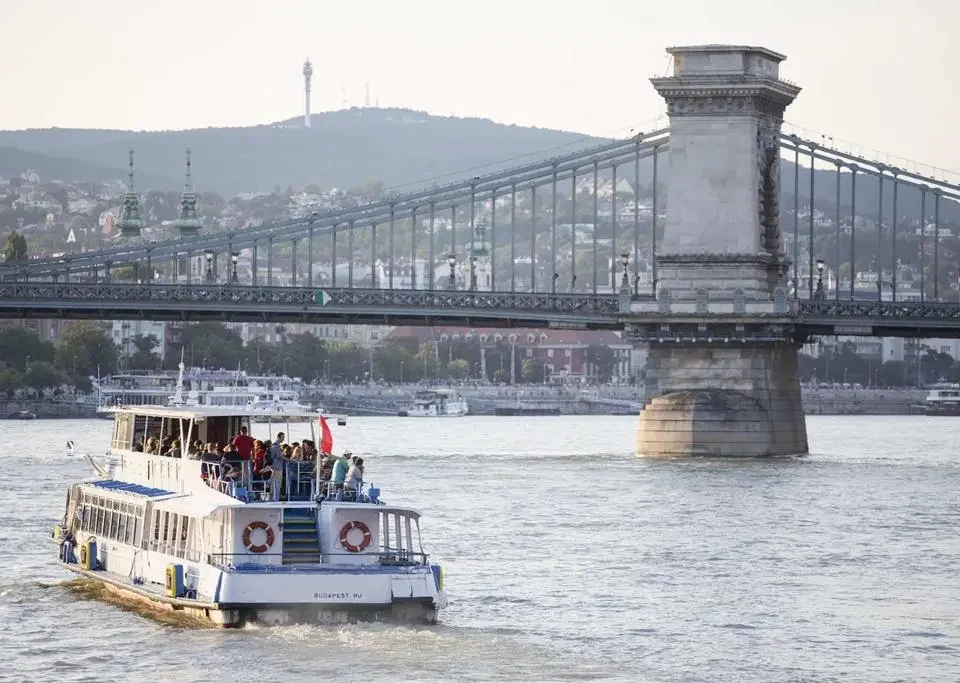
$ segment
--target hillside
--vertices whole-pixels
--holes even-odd
[[[78,158],[67,158],[11,147],[0,146],[0,176],[16,176],[28,169],[33,170],[45,179],[61,179],[73,182],[107,182],[126,176],[126,170],[94,163]],[[159,186],[182,182],[172,175],[145,173],[139,179],[140,184]]]
[[[31,168],[45,178],[100,181],[125,178],[127,149],[137,150],[137,189],[177,190],[182,183],[183,153],[192,148],[196,188],[231,196],[239,193],[303,187],[312,184],[325,188],[352,188],[374,180],[401,191],[451,179],[450,175],[476,175],[600,143],[599,139],[568,132],[500,124],[484,119],[435,116],[406,109],[353,108],[313,115],[313,128],[304,129],[300,117],[261,126],[152,132],[58,128],[0,132],[0,175],[10,175]],[[857,186],[858,215],[876,216],[879,196],[876,179],[859,176]],[[817,207],[832,214],[836,198],[836,173],[824,170],[816,172]],[[920,193],[902,186],[898,206],[901,217],[919,214]],[[793,163],[782,161],[782,210],[792,211]],[[960,221],[960,205],[950,201],[941,202],[941,217],[945,220]],[[800,189],[801,205],[808,204],[809,171],[801,170]],[[849,211],[849,173],[842,177],[842,201],[845,213]],[[888,180],[884,196],[884,216],[892,213],[892,187]],[[650,164],[643,164],[641,183],[650,183]],[[928,196],[928,216],[932,216],[932,198]]]
[[[164,184],[161,188],[144,181],[137,184],[144,189],[175,189],[179,184],[185,148],[192,149],[197,188],[229,195],[314,184],[323,188],[356,186],[375,179],[389,186],[416,185],[489,164],[522,163],[530,153],[540,158],[599,142],[574,133],[499,124],[483,119],[439,117],[405,109],[351,109],[314,115],[311,129],[304,129],[299,119],[245,128],[212,128],[178,131],[148,132],[59,129],[0,131],[0,146],[43,155],[61,162],[59,174],[55,164],[47,164],[48,173],[35,168],[42,176],[69,179],[93,179],[94,168],[82,169],[68,162],[80,162],[112,171],[117,178],[123,177],[127,150],[136,149],[138,173]],[[73,173],[89,177],[72,178]]]

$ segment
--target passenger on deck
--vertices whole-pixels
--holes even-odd
[[[353,459],[353,463],[348,470],[344,487],[344,497],[348,500],[356,500],[362,491],[364,466],[363,468],[363,458],[357,457]]]
[[[179,458],[181,457],[181,452],[180,443],[181,443],[179,439],[174,439],[167,447],[163,454],[168,457]]]
[[[248,428],[245,426],[241,426],[238,435],[234,437],[231,443],[236,450],[241,460],[248,461],[252,459],[253,453],[254,439],[248,435]]]
[[[320,490],[326,492],[328,489],[328,485],[331,480],[333,475],[333,471],[337,458],[331,454],[327,454],[318,462],[318,478],[321,484]]]
[[[353,454],[349,451],[345,451],[341,457],[330,455],[334,462],[332,480],[332,492],[342,492],[347,473],[352,463],[351,458]]]
[[[266,456],[267,454],[264,442],[260,440],[255,440],[254,442],[252,459],[253,463],[253,472],[259,479],[261,471],[266,467]]]
[[[271,483],[274,501],[279,501],[283,480],[283,471],[286,462],[283,455],[283,443],[285,436],[284,432],[279,432],[276,439],[271,446],[270,451],[270,467],[272,471],[271,478]]]
[[[156,437],[149,437],[144,447],[144,453],[152,455],[156,455],[158,450],[158,443]]]
[[[292,448],[290,456],[290,460],[299,462],[303,460],[303,450],[300,443],[295,442],[292,444]]]

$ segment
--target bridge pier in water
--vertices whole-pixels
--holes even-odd
[[[757,47],[710,45],[669,49],[675,63],[672,76],[651,80],[667,102],[670,125],[667,213],[658,261],[655,301],[633,301],[627,321],[628,335],[649,347],[646,382],[648,402],[639,418],[638,454],[649,456],[758,456],[806,453],[808,449],[797,369],[798,340],[784,281],[789,265],[779,227],[780,130],[784,111],[801,89],[778,78],[782,55]]]

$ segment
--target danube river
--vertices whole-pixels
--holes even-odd
[[[410,504],[423,511],[424,548],[445,566],[450,603],[438,627],[304,626],[223,631],[166,626],[104,603],[82,599],[59,584],[72,576],[56,567],[49,531],[62,515],[66,483],[89,474],[84,460],[63,455],[65,440],[75,439],[80,450],[102,453],[111,427],[105,420],[4,422],[0,498],[0,680],[31,681],[440,681],[833,681],[960,681],[960,449],[960,418],[892,417],[808,417],[812,455],[798,459],[649,461],[633,457],[636,418],[467,418],[457,419],[354,418],[334,431],[337,446],[365,456],[367,476],[391,503]]]

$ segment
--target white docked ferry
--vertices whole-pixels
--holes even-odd
[[[937,415],[960,416],[960,385],[956,384],[939,384],[933,386],[925,400],[924,405],[925,412],[930,415]]]
[[[456,392],[449,389],[420,390],[415,393],[413,403],[407,409],[399,411],[399,416],[408,417],[460,417],[468,414],[468,405],[465,399]]]
[[[102,584],[126,600],[141,601],[229,628],[251,623],[280,624],[372,619],[433,624],[445,602],[442,569],[430,563],[420,544],[419,511],[385,504],[374,487],[348,494],[318,482],[313,462],[287,462],[282,488],[253,475],[249,462],[234,463],[236,476],[227,470],[229,464],[150,454],[133,450],[142,439],[169,437],[186,454],[190,443],[227,442],[245,425],[251,432],[252,412],[242,408],[174,406],[115,407],[113,437],[103,463],[87,455],[98,477],[69,486],[63,522],[55,530],[62,566]]]
[[[297,404],[304,384],[296,378],[249,374],[241,370],[233,371],[186,367],[180,372],[140,372],[114,375],[96,380],[94,384],[100,405],[107,407],[126,405],[167,405],[173,402],[175,392],[182,393],[182,401],[194,405],[219,406],[245,406],[251,403],[282,402],[287,407]]]
[[[322,409],[318,411],[313,410],[310,406],[299,402],[299,397],[297,393],[288,391],[259,392],[247,403],[251,410],[257,413],[253,420],[257,422],[265,422],[276,421],[277,416],[282,416],[286,422],[308,422],[314,420]]]

